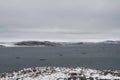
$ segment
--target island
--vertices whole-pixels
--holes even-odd
[[[17,42],[13,45],[20,46],[62,46],[62,43],[56,42],[44,41],[20,41],[22,42]]]

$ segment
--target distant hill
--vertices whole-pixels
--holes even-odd
[[[16,42],[15,45],[20,46],[42,46],[40,45],[47,46],[61,46],[63,44],[61,43],[54,42],[46,41],[41,42],[43,41],[23,41],[21,42]]]
[[[120,44],[120,41],[116,41],[108,40],[107,41],[101,42],[99,43],[110,44]]]

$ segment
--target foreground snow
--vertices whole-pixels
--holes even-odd
[[[112,80],[120,80],[120,71],[112,71],[108,70],[104,71],[106,70],[102,71],[97,70],[82,68],[78,68],[80,67],[75,68],[59,67],[37,67],[33,68],[29,68],[18,71],[16,71],[12,73],[1,73],[0,76],[0,80],[98,80],[102,79],[103,80],[103,79]]]

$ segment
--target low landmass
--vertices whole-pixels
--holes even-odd
[[[21,41],[23,42],[19,42],[15,43],[15,45],[20,46],[61,46],[62,44],[63,43],[59,43],[47,41],[42,41],[44,42],[40,41]]]
[[[108,40],[107,41],[101,42],[99,43],[110,44],[120,44],[120,41],[116,41]]]
[[[78,45],[91,44],[106,44],[115,45],[119,45],[120,43],[120,41],[116,41],[108,40],[107,41],[99,42],[58,42],[44,41],[27,41],[13,42],[0,42],[0,47],[31,47],[38,46],[36,47],[47,46],[54,46],[52,47],[57,46],[65,46],[74,45]]]

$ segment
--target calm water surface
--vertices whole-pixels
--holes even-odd
[[[24,68],[38,66],[58,66],[65,67],[63,66],[75,67],[79,66],[80,67],[84,67],[100,69],[107,69],[116,70],[120,70],[120,45],[100,44],[82,44],[80,45],[73,45],[58,47],[14,47],[4,48],[0,48],[0,72],[7,72],[15,70],[18,70]]]

